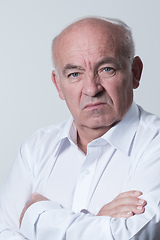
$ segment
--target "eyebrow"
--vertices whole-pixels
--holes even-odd
[[[80,66],[79,66],[72,64],[66,64],[64,67],[62,72],[64,76],[65,76],[68,70],[79,70],[84,71],[85,69]]]
[[[94,68],[97,69],[102,65],[108,63],[112,63],[116,65],[117,66],[119,67],[117,68],[122,68],[122,64],[119,64],[121,63],[114,58],[112,57],[106,57],[104,58],[97,63],[95,64]],[[64,76],[65,76],[68,70],[79,70],[84,71],[86,70],[82,67],[77,65],[71,64],[66,64],[64,67],[62,72]]]
[[[96,70],[97,69],[102,65],[107,63],[111,63],[115,64],[118,68],[122,68],[122,64],[120,63],[121,62],[116,59],[112,57],[106,57],[104,58],[97,63],[95,65]]]

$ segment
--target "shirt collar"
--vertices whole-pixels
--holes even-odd
[[[77,132],[76,127],[74,123],[73,117],[71,116],[70,118],[59,126],[59,133],[57,137],[57,143],[55,149],[56,147],[55,154],[59,154],[58,153],[63,145],[67,140],[70,140],[75,143],[77,142]]]
[[[135,135],[139,121],[139,111],[137,105],[133,102],[130,108],[122,120],[114,126],[106,133],[100,138],[103,139],[109,143],[117,149],[123,152],[128,155],[130,151],[131,145]],[[67,139],[70,140],[76,144],[77,144],[77,132],[76,127],[74,123],[73,117],[70,117],[70,118],[61,129],[59,136],[57,140],[57,151]]]
[[[71,116],[64,124],[60,126],[60,130],[61,130],[59,135],[58,137],[58,141],[61,141],[67,138],[70,139],[72,139],[73,142],[76,137],[77,133],[76,127],[74,123],[73,117]]]
[[[135,102],[133,102],[130,108],[122,120],[114,126],[105,134],[101,137],[104,139],[117,149],[123,152],[128,155],[130,154],[131,146],[132,143],[139,123],[139,110]]]

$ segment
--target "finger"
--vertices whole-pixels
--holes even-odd
[[[41,197],[41,196],[43,196],[38,193],[36,192],[32,194],[32,200],[35,200]]]
[[[40,194],[35,192],[35,194],[34,192],[31,196],[31,200],[29,200],[26,204],[26,205],[23,210],[20,217],[20,221],[19,219],[20,225],[19,225],[20,227],[25,213],[30,206],[35,203],[39,201],[47,201],[48,199]]]
[[[103,206],[98,215],[102,215],[114,217],[118,217],[118,218],[123,216],[124,215],[125,215],[125,217],[128,212],[132,212],[135,214],[140,214],[144,212],[144,208],[146,204],[145,200],[133,197],[128,197],[130,198],[125,198],[115,199],[111,202]]]
[[[138,197],[142,195],[143,193],[141,191],[135,190],[130,191],[124,192],[119,194],[116,198],[132,197]]]
[[[41,201],[45,201],[49,200],[49,199],[36,192],[32,194],[32,200],[35,202]]]
[[[110,216],[116,218],[125,217],[127,218],[134,215],[135,214],[141,214],[145,211],[145,207],[143,206],[138,206],[132,205],[130,206],[119,206],[115,208],[110,210]]]
[[[133,216],[134,214],[131,210],[130,212],[124,213],[120,216],[123,218],[126,218],[127,219]]]
[[[137,205],[145,206],[146,205],[146,201],[144,199],[133,197],[128,197],[130,198],[126,197],[128,198],[121,198],[117,200],[116,200],[118,205],[134,205],[139,206]]]
[[[24,214],[24,213],[22,211],[19,221],[19,229],[21,226],[22,221]]]
[[[143,199],[135,197],[122,197],[124,198],[120,197],[122,198],[116,198],[111,202],[109,203],[109,207],[112,208],[116,208],[118,206],[144,206],[146,205],[146,201]]]
[[[24,208],[20,216],[19,223],[19,227],[21,227],[22,220],[26,211],[28,207],[24,207]]]
[[[133,209],[135,210],[131,211],[125,213],[125,212],[121,214],[121,218],[122,217],[127,219],[136,214],[137,215],[144,213],[145,209],[144,207],[140,207],[142,208]]]

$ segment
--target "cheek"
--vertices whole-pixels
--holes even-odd
[[[119,107],[123,112],[124,114],[127,111],[131,104],[133,100],[133,90],[132,85],[130,79],[126,79],[121,86],[121,87],[118,88],[119,100],[118,98],[119,103]]]
[[[71,97],[72,92],[70,88],[67,84],[62,83],[62,80],[60,85],[61,91],[61,95],[63,96],[63,100],[68,100],[69,98],[70,95]],[[63,81],[64,83],[64,80]]]
[[[133,97],[133,89],[131,84],[130,79],[126,79],[118,78],[120,79],[115,79],[111,82],[107,84],[106,89],[106,90],[108,94],[112,100],[113,104],[118,107],[121,105],[121,107],[127,103],[128,101],[130,102]]]
[[[74,114],[72,113],[78,110],[79,96],[79,95],[77,90],[72,88],[73,87],[68,86],[66,87],[64,86],[61,88],[63,93],[64,99],[65,100],[68,107],[72,114]]]

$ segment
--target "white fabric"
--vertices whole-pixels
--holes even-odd
[[[95,140],[88,144],[86,155],[77,148],[76,141],[76,129],[72,119],[60,125],[49,127],[39,130],[21,146],[18,156],[0,193],[0,239],[21,240],[19,239],[42,240],[66,240],[114,240],[126,240],[130,239],[141,240],[153,240],[160,239],[160,132],[160,120],[156,117],[146,112],[140,107],[133,103],[130,109],[123,119],[100,138]],[[120,193],[129,190],[139,190],[143,192],[143,197],[147,202],[145,213],[131,217],[127,220],[123,218],[119,219],[113,219],[107,216],[101,217],[96,215],[103,205],[111,201]],[[22,223],[21,229],[19,229],[19,218],[23,208],[33,192],[37,192],[47,197],[50,201],[39,202],[32,205],[25,214]]]

